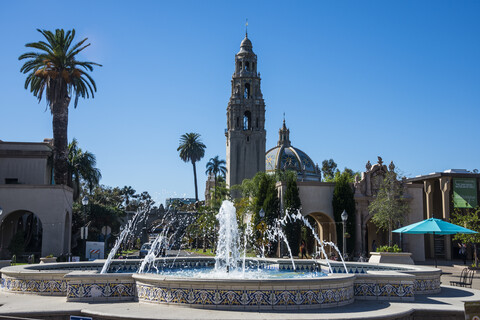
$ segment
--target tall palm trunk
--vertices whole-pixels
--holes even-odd
[[[214,194],[214,198],[216,202],[217,198],[216,196],[217,188],[217,174],[215,171],[214,177],[215,181],[214,182],[214,189],[215,187]]]
[[[55,184],[60,185],[67,185],[68,179],[68,140],[67,136],[68,120],[68,107],[70,99],[66,94],[61,100],[53,103],[52,108],[53,121],[52,119],[54,145],[54,176]]]
[[[198,203],[198,188],[197,183],[196,170],[196,166],[195,161],[192,161],[194,177],[195,194],[195,198]]]

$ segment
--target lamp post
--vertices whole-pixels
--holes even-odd
[[[345,236],[346,230],[346,222],[348,218],[348,214],[347,214],[346,210],[344,210],[341,215],[342,222],[343,228],[343,257],[345,257],[346,247],[346,234]]]
[[[259,215],[261,219],[260,226],[261,226],[262,238],[262,243],[263,255],[265,255],[265,246],[264,248],[265,242],[264,236],[265,232],[265,221],[264,223],[265,212],[263,208],[261,208],[259,212]]]
[[[87,221],[86,210],[86,206],[88,205],[89,201],[88,197],[86,195],[82,198],[83,212],[84,210],[83,219],[84,225],[81,229],[81,239],[83,239],[84,246],[83,247],[83,252],[86,259],[86,243],[88,235],[88,229],[86,219]]]

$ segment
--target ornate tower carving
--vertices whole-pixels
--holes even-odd
[[[259,73],[257,73],[257,55],[253,52],[251,43],[246,33],[245,37],[241,43],[240,50],[235,57],[235,70],[231,82],[232,86],[231,97],[228,104],[227,111],[227,129],[225,133],[226,137],[227,185],[230,186],[241,184],[244,179],[253,177],[257,172],[265,170],[266,132],[264,127],[265,123],[265,105],[260,87],[261,78]]]

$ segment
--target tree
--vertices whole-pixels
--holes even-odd
[[[94,187],[98,185],[101,178],[101,173],[99,169],[95,167],[96,165],[96,159],[95,155],[87,151],[83,152],[81,148],[78,147],[78,141],[74,138],[68,147],[68,163],[69,181],[68,185],[73,188],[74,191],[73,198],[75,202],[79,199],[81,188],[81,182],[85,183],[91,194]]]
[[[396,179],[396,173],[392,171],[387,172],[375,198],[370,204],[368,208],[369,212],[373,214],[372,221],[377,227],[388,232],[389,240],[389,246],[392,246],[392,228],[403,222],[405,217],[409,211],[409,206],[404,193],[404,188],[401,182]]]
[[[279,218],[280,208],[280,204],[277,193],[275,175],[270,175],[263,172],[259,172],[251,179],[244,179],[241,186],[243,198],[242,200],[237,200],[236,203],[242,202],[242,212],[252,212],[252,217],[251,222],[252,226],[252,230],[255,230],[253,242],[262,243],[259,240],[262,236],[258,227],[264,224],[269,227],[275,226],[275,219]],[[265,213],[264,218],[260,218],[259,213],[262,208]]]
[[[334,178],[336,172],[340,172],[337,168],[337,165],[332,158],[328,160],[323,160],[322,163],[322,167],[323,181],[328,182],[332,182]]]
[[[297,184],[295,172],[291,171],[294,175],[287,176],[286,183],[286,189],[284,199],[285,210],[292,214],[296,214],[301,206],[301,202],[299,194],[299,190]],[[298,220],[287,222],[285,229],[285,233],[291,249],[292,255],[297,256],[299,251],[301,235],[302,226],[302,222]]]
[[[31,43],[26,43],[26,47],[39,50],[39,52],[29,52],[21,55],[18,60],[28,59],[19,71],[27,75],[25,83],[25,89],[30,88],[30,92],[41,101],[44,95],[53,117],[52,121],[54,144],[54,175],[55,183],[59,185],[66,185],[68,181],[68,140],[67,136],[68,120],[68,107],[72,98],[74,98],[74,107],[76,108],[79,97],[86,98],[93,97],[96,90],[96,84],[87,71],[93,71],[93,66],[102,66],[93,62],[82,62],[77,60],[77,55],[91,44],[85,44],[88,37],[73,45],[75,29],[66,32],[62,29],[56,29],[54,33],[50,31],[37,29],[47,40]]]
[[[230,193],[230,191],[226,184],[226,183],[225,179],[221,176],[219,176],[218,179],[217,186],[213,188],[214,194],[216,194],[216,199],[213,199],[210,204],[210,208],[218,210],[221,206],[223,200],[227,199]]]
[[[131,199],[135,199],[139,196],[136,196],[136,190],[134,189],[130,186],[124,186],[121,190],[121,192],[125,199],[123,204],[125,208],[125,210],[129,210],[132,211],[132,210],[130,207],[129,208]]]
[[[347,253],[348,251],[348,247],[352,248],[354,246],[355,218],[355,205],[353,185],[352,186],[353,180],[352,171],[346,168],[341,174],[337,173],[335,176],[335,185],[332,200],[332,205],[334,213],[334,218],[336,223],[337,239],[338,247],[343,248],[343,228],[341,216],[344,209],[347,212],[348,216],[346,223],[346,232],[350,234],[350,236],[347,240]]]
[[[463,209],[456,208],[451,216],[450,222],[458,225],[462,227],[466,227],[471,230],[479,232],[475,234],[458,234],[454,235],[453,240],[458,240],[462,243],[469,243],[473,244],[474,248],[474,256],[475,266],[478,267],[477,243],[480,243],[480,207],[478,206],[473,209]]]
[[[218,155],[210,159],[206,166],[206,174],[213,174],[215,179],[214,186],[215,188],[214,193],[214,197],[215,201],[217,199],[216,195],[217,185],[217,178],[218,174],[225,176],[227,170],[225,166],[226,165],[226,161],[224,160],[220,160]]]
[[[196,162],[204,157],[205,151],[206,146],[201,142],[200,138],[200,134],[196,133],[185,133],[180,138],[180,144],[177,150],[181,159],[185,162],[191,162],[193,167],[194,178],[195,194],[195,198],[198,202],[198,190],[196,174]]]

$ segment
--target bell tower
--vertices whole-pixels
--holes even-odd
[[[239,184],[246,178],[252,178],[258,171],[265,171],[266,134],[265,127],[265,105],[260,87],[261,80],[260,73],[257,73],[257,57],[252,48],[252,44],[246,32],[245,37],[241,43],[240,50],[235,57],[235,71],[232,77],[231,83],[232,87],[231,94],[227,109],[226,150],[227,173],[226,182],[229,187]]]

